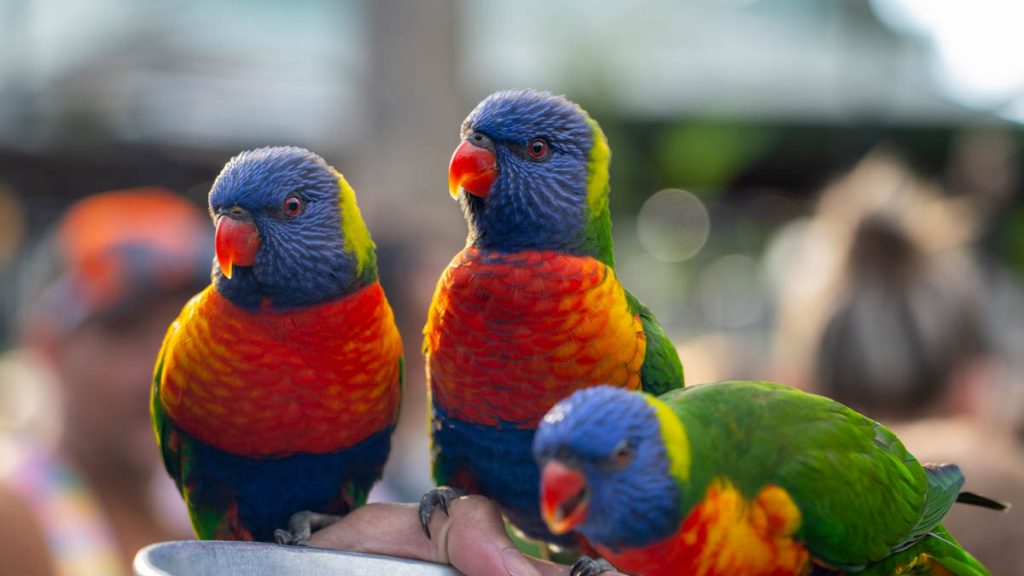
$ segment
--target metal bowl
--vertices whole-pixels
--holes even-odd
[[[459,572],[447,566],[404,559],[307,547],[298,547],[264,543],[217,541],[174,541],[154,544],[141,549],[135,557],[133,566],[136,576],[228,576],[232,575],[263,576],[378,575],[382,574],[399,575],[460,576]]]

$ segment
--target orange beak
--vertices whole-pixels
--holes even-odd
[[[215,238],[215,250],[218,264],[224,276],[231,279],[233,271],[233,266],[252,266],[261,244],[259,233],[254,223],[248,217],[227,213],[218,217]]]
[[[453,198],[457,198],[460,188],[473,195],[482,198],[486,198],[494,181],[498,174],[495,155],[491,150],[476,145],[465,139],[456,149],[451,159],[449,169],[449,191]]]
[[[543,467],[541,482],[541,511],[545,522],[552,533],[563,534],[573,529],[585,520],[589,507],[589,500],[585,478],[582,473],[555,460],[551,460]]]

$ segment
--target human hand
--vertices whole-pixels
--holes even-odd
[[[505,531],[499,511],[491,501],[481,496],[467,496],[451,501],[448,514],[434,514],[429,528],[433,538],[428,540],[420,526],[417,504],[380,503],[363,506],[348,514],[340,521],[314,533],[308,542],[312,546],[387,555],[452,565],[467,576],[568,576],[569,567],[526,556],[519,552]],[[605,572],[601,576],[623,576],[613,572]]]

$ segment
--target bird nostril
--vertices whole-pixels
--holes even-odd
[[[493,152],[494,148],[493,141],[485,134],[474,130],[466,139],[466,141],[477,147],[487,149]]]

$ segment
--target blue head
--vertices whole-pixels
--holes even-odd
[[[634,548],[648,545],[674,534],[681,520],[680,481],[678,474],[688,467],[688,446],[668,446],[667,442],[678,444],[681,425],[665,405],[650,396],[609,386],[599,386],[578,391],[554,406],[541,421],[533,445],[534,456],[542,470],[541,491],[541,510],[549,528],[557,534],[576,529],[591,542],[613,548]]]
[[[460,202],[469,224],[469,243],[475,246],[503,251],[546,250],[593,256],[612,265],[611,223],[608,208],[608,170],[610,152],[603,132],[582,108],[563,97],[544,92],[522,90],[498,92],[485,99],[467,117],[462,126],[462,143],[454,153],[449,170],[449,190]]]
[[[374,247],[355,201],[354,192],[341,175],[320,157],[304,149],[295,147],[267,147],[241,153],[227,163],[215,181],[209,195],[210,211],[217,227],[216,242],[217,264],[213,273],[214,285],[221,294],[239,306],[256,307],[268,302],[274,307],[283,308],[317,304],[348,294],[377,279]]]

